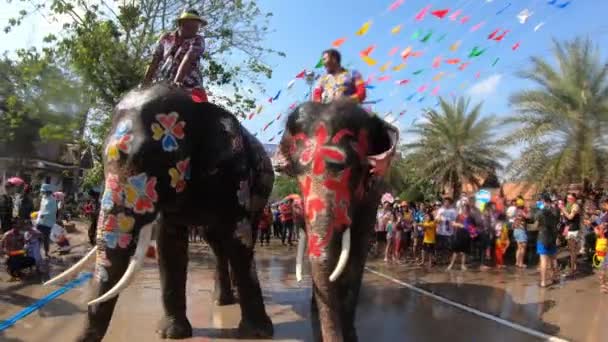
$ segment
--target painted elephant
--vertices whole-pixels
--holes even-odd
[[[297,251],[296,278],[301,279],[303,254],[307,245],[312,274],[313,290],[311,313],[314,337],[318,341],[358,341],[354,324],[356,308],[370,239],[383,184],[381,173],[387,168],[394,153],[398,138],[398,131],[377,117],[370,114],[349,99],[328,104],[305,103],[294,110],[288,117],[285,131],[279,147],[278,170],[297,177],[303,197],[305,214],[305,238],[300,239]]]
[[[274,174],[270,160],[260,143],[242,127],[234,115],[211,103],[197,103],[185,91],[163,85],[156,85],[149,88],[131,91],[116,105],[111,131],[105,143],[105,188],[101,200],[101,211],[98,225],[96,247],[79,262],[50,282],[62,281],[78,272],[90,258],[96,257],[95,276],[95,299],[89,302],[88,319],[79,341],[100,341],[106,333],[119,293],[127,286],[143,263],[154,223],[158,225],[157,245],[164,314],[158,332],[164,338],[185,338],[192,335],[192,328],[186,316],[186,283],[188,256],[188,225],[206,226],[206,235],[218,260],[216,275],[223,289],[230,289],[229,265],[234,271],[242,315],[239,329],[245,336],[268,337],[273,335],[273,324],[266,313],[253,256],[253,229],[272,189]]]

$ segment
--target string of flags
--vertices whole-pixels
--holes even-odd
[[[359,57],[364,64],[379,71],[380,75],[370,74],[365,85],[365,89],[376,89],[374,82],[395,84],[395,91],[390,91],[390,96],[398,95],[398,89],[410,87],[413,82],[417,90],[404,99],[409,102],[415,99],[417,103],[423,103],[428,96],[438,97],[442,91],[454,95],[449,88],[441,87],[438,83],[447,77],[449,79],[456,77],[461,73],[468,73],[469,68],[477,68],[473,72],[475,81],[481,77],[479,62],[491,58],[484,71],[493,69],[501,62],[501,56],[489,51],[495,49],[483,43],[467,47],[462,57],[450,56],[440,53],[432,53],[435,45],[441,43],[449,37],[448,33],[413,26],[410,39],[416,43],[405,47],[393,46],[388,50],[387,56],[401,58],[401,61],[385,60],[377,55],[377,44],[370,44],[359,52]],[[496,15],[505,18],[512,15],[513,24],[523,27],[536,18],[537,22],[527,27],[537,33],[547,23],[539,20],[541,8],[522,8],[514,11],[510,9],[517,5],[507,1],[486,0],[485,2],[496,7]],[[413,18],[414,23],[421,23],[427,20],[434,20],[465,25],[474,20],[472,16],[466,13],[464,8],[435,8],[430,4],[418,9]],[[484,35],[487,42],[501,43],[506,40],[511,41],[506,48],[513,52],[517,51],[523,46],[523,42],[516,39],[513,28],[504,23],[497,27],[489,28]],[[295,86],[298,80],[307,78],[308,69],[302,69],[283,88],[276,91],[273,96],[267,97],[267,105],[259,104],[253,112],[246,116],[246,120],[253,120]],[[376,19],[372,17],[359,26],[354,33],[354,37],[342,36],[331,42],[331,47],[338,48],[355,43],[356,38],[367,36],[371,30],[376,30],[374,23]],[[409,58],[419,58],[428,54],[428,68],[423,67],[410,71],[413,78],[405,78],[388,73],[392,72],[400,72],[407,68]],[[448,54],[458,54],[463,44],[463,38],[446,42]],[[389,27],[391,36],[401,37],[410,24],[396,23]],[[564,9],[570,6],[573,1],[555,0],[543,0],[549,8]],[[485,30],[491,20],[477,20],[468,29],[469,34]],[[264,123],[259,133],[268,131],[282,117],[280,113],[270,120]],[[395,0],[386,7],[386,12],[393,12],[403,7],[405,0]],[[364,102],[365,105],[373,105],[383,102],[382,97]],[[313,69],[323,68],[324,63],[320,57]],[[440,69],[426,77],[427,68]],[[295,101],[288,106],[289,110],[294,110],[299,102]],[[468,80],[461,83],[459,88],[463,90],[468,84]],[[268,141],[274,140],[282,131],[273,135]],[[396,117],[397,121],[407,111],[403,111]],[[307,90],[304,100],[311,95]],[[422,95],[416,98],[416,94]]]

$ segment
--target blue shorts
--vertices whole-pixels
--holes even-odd
[[[557,250],[556,246],[551,246],[549,247],[545,246],[542,242],[537,242],[537,253],[540,255],[545,255],[552,256],[556,254],[557,252]]]
[[[525,230],[523,229],[518,228],[513,230],[513,235],[517,243],[526,243],[527,241],[527,235]]]

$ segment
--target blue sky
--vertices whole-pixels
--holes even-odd
[[[383,100],[374,106],[374,110],[382,114],[393,112],[392,120],[403,110],[408,110],[397,122],[401,129],[407,129],[426,107],[432,107],[438,100],[430,92],[438,85],[441,96],[469,94],[476,101],[484,100],[484,113],[502,115],[509,113],[508,96],[514,91],[530,87],[529,83],[515,78],[514,73],[527,65],[531,55],[550,55],[551,38],[571,39],[577,36],[590,36],[600,47],[608,44],[608,28],[604,14],[608,12],[608,2],[597,0],[572,0],[564,9],[548,4],[549,0],[438,0],[434,1],[406,0],[396,11],[386,11],[393,0],[333,0],[288,1],[284,0],[259,0],[262,9],[275,13],[270,20],[271,33],[265,43],[269,47],[287,53],[287,58],[269,57],[267,61],[274,69],[273,78],[265,82],[266,93],[259,96],[259,103],[265,107],[260,114],[243,123],[266,142],[278,132],[290,104],[303,100],[308,87],[299,79],[290,91],[286,89],[288,83],[303,69],[313,69],[322,51],[338,38],[348,38],[339,49],[343,56],[343,63],[360,71],[366,79],[370,74],[391,76],[391,80],[385,82],[371,81],[375,89],[368,90],[368,100]],[[12,33],[3,37],[2,50],[8,50],[40,44],[43,36],[59,28],[59,24],[46,22],[43,18],[32,18]],[[379,67],[392,60],[392,67],[401,63],[400,53],[408,46],[424,54],[420,57],[407,59],[407,67],[399,71],[380,73]],[[429,13],[419,22],[413,18],[426,5],[431,5],[431,10],[450,9],[445,19],[438,19]],[[458,70],[458,65],[441,64],[437,69],[431,67],[436,56],[446,59],[460,58],[463,62],[471,62],[464,71]],[[367,65],[359,58],[359,52],[371,45],[377,46],[370,56],[379,62],[374,68]],[[0,15],[1,27],[16,11],[15,2],[7,6],[3,0]],[[489,41],[486,37],[497,28],[511,30],[501,42]],[[520,24],[516,15],[526,8],[534,13],[525,24]],[[356,32],[366,20],[373,22],[366,36],[355,36]],[[488,49],[480,57],[469,59],[468,54],[474,46]],[[281,112],[283,117],[264,132],[260,132],[261,128]],[[451,21],[448,17],[459,9],[463,10],[457,21]],[[279,99],[271,104],[266,99],[275,95],[278,90],[282,91]],[[403,27],[399,34],[391,35],[391,28],[399,24]],[[453,52],[448,48],[458,40],[462,43],[457,51]],[[425,44],[419,40],[431,30],[433,35]],[[395,80],[408,79],[409,83],[404,86],[395,86]],[[399,47],[399,52],[391,58],[387,53],[394,47]],[[442,71],[446,74],[440,81],[433,81],[433,77]],[[471,28],[481,22],[485,22],[476,32],[470,32]],[[419,39],[412,39],[412,34],[421,29]],[[471,19],[465,24],[459,23],[464,15]],[[541,22],[545,23],[536,33],[533,28]],[[423,94],[417,92],[424,84],[427,88]],[[517,41],[521,45],[515,52],[512,47]],[[555,4],[563,4],[568,0],[557,0]],[[418,76],[412,73],[418,70],[424,70]],[[414,93],[412,100],[406,99]],[[498,63],[492,66],[497,57]]]

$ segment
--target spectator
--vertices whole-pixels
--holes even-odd
[[[393,211],[390,208],[383,218],[386,222],[386,242],[387,242],[384,261],[387,262],[392,262],[393,258],[395,242],[395,231],[396,217]]]
[[[13,222],[13,227],[5,233],[3,235],[0,249],[3,253],[9,255],[6,263],[9,275],[11,276],[11,281],[19,280],[23,276],[22,271],[36,265],[36,260],[31,256],[27,255],[25,235],[26,231],[35,234],[35,233],[26,228],[25,221],[20,219]]]
[[[553,281],[549,282],[549,279],[553,279],[556,271],[553,266],[555,257],[557,252],[557,244],[556,246],[557,233],[559,222],[559,212],[552,204],[552,198],[548,195],[543,195],[543,207],[536,215],[536,219],[539,231],[537,243],[537,252],[540,257],[540,287],[546,287],[551,285]]]
[[[467,271],[466,262],[466,254],[470,249],[470,238],[471,234],[476,234],[476,228],[472,217],[470,204],[465,204],[463,210],[463,214],[459,215],[457,220],[453,224],[455,229],[452,241],[452,254],[450,263],[446,270],[451,271],[458,256],[460,256],[461,260],[461,271]]]
[[[34,210],[34,204],[31,195],[31,187],[26,184],[23,189],[23,192],[21,202],[19,206],[18,215],[20,219],[26,220],[30,220],[31,214]]]
[[[528,267],[524,263],[527,241],[528,240],[527,233],[525,225],[525,218],[519,215],[515,220],[513,224],[513,235],[515,240],[517,244],[516,257],[516,261],[515,266],[520,268],[524,268]]]
[[[581,222],[581,209],[577,201],[576,195],[573,193],[567,194],[567,204],[561,206],[560,210],[566,222],[566,227],[564,233],[567,240],[570,257],[570,275],[576,274],[577,264],[576,260],[579,249],[578,243],[579,239],[579,234]]]
[[[495,227],[495,234],[496,238],[495,249],[496,264],[497,268],[501,269],[505,267],[504,260],[504,256],[510,244],[509,235],[507,224],[507,219],[506,215],[501,213],[497,218],[497,221]]]
[[[436,234],[437,224],[430,213],[426,213],[424,219],[421,225],[424,231],[424,238],[422,248],[421,260],[419,265],[424,265],[425,258],[428,254],[428,268],[432,267],[433,260],[433,256],[435,252]]]
[[[482,271],[490,269],[492,257],[492,247],[494,243],[495,229],[494,231],[495,221],[495,216],[494,203],[490,202],[486,204],[482,217],[482,222],[480,231],[478,239],[479,247],[481,254],[481,264],[480,268]]]
[[[282,227],[280,218],[280,214],[279,205],[274,203],[271,207],[271,211],[273,216],[273,234],[275,238],[281,238],[282,234]]]
[[[279,206],[281,221],[283,227],[282,242],[283,245],[286,245],[286,238],[289,246],[292,246],[293,229],[294,227],[293,214],[292,199],[285,199]]]
[[[453,236],[454,230],[453,224],[456,219],[458,215],[456,211],[452,205],[453,201],[449,198],[445,198],[442,207],[438,209],[436,217],[439,223],[439,227],[437,233],[437,248],[440,253],[444,253],[449,255],[452,236]]]
[[[94,246],[96,245],[96,233],[99,214],[100,209],[99,202],[100,193],[92,189],[88,192],[90,199],[84,207],[84,211],[86,216],[90,221],[88,232],[88,236],[90,244]]]
[[[53,187],[49,184],[42,184],[41,189],[41,198],[40,209],[38,213],[37,228],[43,235],[43,242],[46,259],[49,257],[50,237],[50,233],[53,226],[55,225],[57,217],[57,201],[52,197]]]
[[[7,182],[3,182],[5,183],[0,183],[0,227],[2,233],[9,231],[12,227],[13,213],[13,206],[14,206],[12,197],[15,191],[15,187],[11,184]]]
[[[270,231],[272,220],[272,214],[269,206],[267,205],[264,209],[261,217],[259,223],[258,227],[260,232],[260,246],[264,246],[264,240],[266,240],[266,245],[269,246],[270,240]]]

